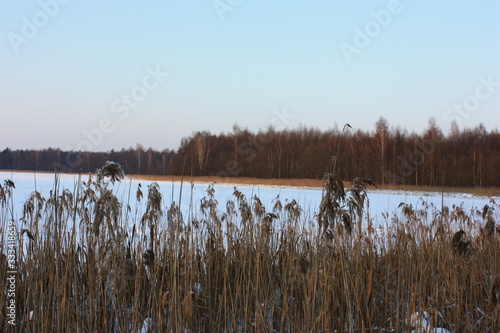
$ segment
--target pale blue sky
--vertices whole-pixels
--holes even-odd
[[[372,130],[378,118],[383,115],[391,125],[420,133],[427,127],[429,118],[433,117],[444,132],[448,132],[451,120],[456,120],[461,128],[475,126],[482,122],[488,130],[500,128],[500,2],[496,1],[283,1],[258,0],[172,1],[88,1],[48,0],[34,1],[4,0],[0,3],[0,148],[19,149],[57,147],[66,150],[90,149],[96,151],[126,148],[141,143],[144,147],[177,149],[181,139],[194,131],[229,132],[235,123],[254,131],[273,125],[277,128],[295,128],[302,125],[326,129],[349,122],[355,129]]]

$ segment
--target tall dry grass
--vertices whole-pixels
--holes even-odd
[[[340,332],[411,332],[410,315],[416,311],[427,311],[432,317],[432,323],[455,332],[496,332],[500,330],[500,230],[495,223],[499,217],[499,205],[493,202],[483,211],[464,212],[461,207],[437,207],[423,203],[417,207],[402,204],[397,212],[387,213],[384,230],[373,229],[363,211],[366,181],[358,180],[357,188],[343,189],[343,183],[332,176],[326,179],[324,206],[315,217],[307,215],[295,201],[283,202],[276,198],[272,207],[264,207],[258,197],[249,198],[235,188],[232,198],[225,203],[217,203],[213,186],[208,186],[205,198],[192,206],[188,217],[181,214],[179,202],[165,202],[156,183],[150,184],[147,190],[139,188],[127,198],[117,198],[109,183],[122,179],[123,173],[112,165],[100,170],[95,177],[77,182],[73,191],[59,189],[57,180],[50,197],[45,198],[35,191],[26,199],[18,243],[18,254],[17,321],[14,332],[141,332],[147,325],[155,332]],[[12,185],[5,183],[0,189],[1,229],[3,237],[12,207]],[[0,303],[0,331],[6,330],[6,300]],[[1,255],[0,288],[5,291],[5,255]],[[145,212],[135,209],[144,201]]]

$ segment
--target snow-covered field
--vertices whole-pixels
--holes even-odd
[[[411,204],[415,209],[426,203],[440,209],[442,203],[451,209],[453,205],[460,206],[467,214],[472,209],[482,210],[485,204],[490,203],[491,197],[483,197],[462,193],[445,194],[443,199],[440,193],[381,190],[372,189],[368,190],[369,204],[368,214],[373,220],[374,226],[386,225],[388,219],[382,214],[389,214],[389,220],[391,215],[397,212],[400,203]],[[283,205],[293,200],[297,201],[302,208],[306,219],[312,220],[317,212],[322,193],[321,189],[301,188],[274,186],[223,184],[214,184],[215,196],[219,204],[219,211],[224,211],[227,200],[234,199],[233,193],[235,185],[240,192],[244,193],[249,200],[255,195],[260,199],[268,211],[271,211],[275,201],[278,196]],[[50,191],[54,191],[55,175],[47,173],[13,172],[0,172],[0,181],[2,185],[6,179],[12,180],[15,184],[13,191],[13,212],[14,220],[18,222],[22,215],[23,205],[30,193],[36,190],[46,198],[50,197]],[[185,217],[189,213],[198,214],[201,199],[205,196],[209,183],[183,183],[181,192],[181,182],[159,181],[160,190],[163,195],[163,207],[168,208],[173,200],[180,206]],[[114,192],[118,199],[125,205],[130,204],[131,208],[136,206],[136,192],[140,182],[144,198],[141,203],[145,206],[149,181],[126,178],[121,183],[114,184]],[[59,174],[59,193],[66,189],[73,192],[78,181],[78,175],[68,174]],[[10,219],[12,212],[8,212],[8,216],[3,216],[3,220]],[[81,181],[88,181],[88,175],[82,175]],[[493,197],[494,201],[499,202],[500,197]]]

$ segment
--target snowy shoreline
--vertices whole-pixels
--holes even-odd
[[[234,200],[233,192],[235,187],[244,194],[250,202],[255,194],[269,211],[277,198],[283,202],[297,201],[304,211],[305,216],[313,217],[317,212],[317,208],[321,200],[322,189],[318,188],[285,186],[281,185],[257,185],[203,182],[195,183],[184,181],[181,189],[181,182],[173,180],[157,180],[163,197],[163,206],[167,207],[173,202],[180,203],[182,212],[187,216],[188,212],[198,211],[201,199],[206,196],[206,190],[211,184],[214,188],[216,198],[222,211],[227,200]],[[398,206],[403,203],[416,207],[424,202],[439,209],[442,204],[450,208],[454,206],[461,207],[464,211],[479,210],[492,200],[500,201],[500,197],[479,196],[467,193],[444,193],[421,191],[412,191],[377,189],[368,189],[369,213],[375,225],[386,224],[381,214],[392,214],[398,212]],[[13,190],[14,219],[19,219],[22,215],[22,207],[27,198],[35,189],[47,198],[54,187],[56,177],[55,173],[42,173],[6,171],[0,171],[0,180],[2,184],[7,179],[12,180],[16,186]],[[112,186],[116,196],[126,204],[134,203],[138,185],[142,184],[142,192],[147,196],[147,186],[155,181],[126,177],[123,181]],[[59,192],[65,189],[73,191],[78,181],[86,182],[90,175],[66,174],[57,174]]]

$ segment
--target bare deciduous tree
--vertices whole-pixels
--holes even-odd
[[[207,139],[209,136],[209,132],[197,132],[194,137],[194,152],[198,166],[200,174],[202,174],[206,165],[209,156],[210,150],[209,143]]]

